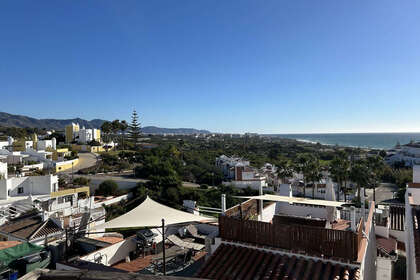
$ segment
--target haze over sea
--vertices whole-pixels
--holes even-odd
[[[300,141],[304,141],[329,145],[333,145],[365,148],[386,149],[391,149],[398,143],[403,144],[407,144],[413,141],[420,141],[420,133],[330,133],[326,134],[278,134],[272,135],[286,138],[295,139]]]

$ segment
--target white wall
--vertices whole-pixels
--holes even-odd
[[[400,242],[405,242],[406,240],[406,238],[405,231],[399,231],[390,229],[389,231],[389,235],[394,237]]]
[[[27,196],[30,194],[35,195],[39,195],[50,194],[54,189],[58,187],[58,177],[54,175],[47,175],[45,176],[37,176],[19,177],[0,180],[0,199],[7,199],[8,197],[23,196]],[[23,193],[18,193],[19,188],[23,188]]]
[[[386,238],[389,238],[390,231],[389,228],[389,224],[386,225],[388,226],[381,226],[375,225],[375,231],[376,235]]]
[[[258,180],[256,181],[239,181],[223,182],[223,184],[228,185],[232,185],[237,188],[245,188],[249,187],[255,190],[259,190],[261,186],[265,188],[266,186],[267,188],[267,184],[265,180]]]
[[[420,183],[420,165],[414,165],[413,168],[413,182],[416,183]]]
[[[129,253],[135,250],[136,246],[135,237],[131,237],[102,249],[93,252],[80,258],[87,261],[94,262],[95,258],[102,256],[101,263],[107,266],[112,265],[122,260],[125,260],[126,257],[129,256]]]
[[[376,245],[376,241],[375,230],[373,222],[372,221],[371,226],[369,233],[366,251],[364,257],[362,261],[360,270],[361,270],[362,279],[369,280],[375,280],[377,274],[376,267],[375,263],[376,263],[377,250]]]
[[[37,150],[46,150],[48,148],[53,148],[53,145],[52,140],[41,140],[37,142]]]
[[[392,278],[392,263],[391,259],[387,258],[377,257],[377,270],[376,274],[377,276],[377,280],[391,280]]]
[[[268,206],[263,209],[262,217],[262,221],[264,222],[268,222],[272,221],[274,214],[275,216],[276,208],[276,203],[272,203],[272,204]]]
[[[0,162],[0,178],[3,179],[7,179],[8,177],[8,167],[7,163],[4,163]]]
[[[0,141],[0,149],[5,149],[8,145],[9,147],[9,142],[7,141]]]

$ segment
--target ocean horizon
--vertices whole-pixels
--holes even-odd
[[[309,134],[269,134],[272,136],[298,140],[299,141],[314,143],[318,143],[326,145],[334,145],[351,147],[355,147],[377,149],[393,149],[398,143],[402,145],[410,143],[412,141],[420,141],[420,132],[416,133],[331,133]]]

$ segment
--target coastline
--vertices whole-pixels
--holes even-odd
[[[316,144],[318,143],[327,146],[334,146],[354,148],[381,150],[386,150],[393,149],[398,144],[404,145],[413,141],[416,142],[420,141],[420,133],[335,133],[328,133],[324,134],[270,134],[271,137],[278,137],[288,139],[293,139],[302,143]]]

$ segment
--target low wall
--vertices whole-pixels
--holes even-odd
[[[100,207],[105,205],[105,206],[117,203],[123,200],[127,200],[131,198],[134,195],[131,193],[130,193],[110,199],[101,202],[97,202],[94,204],[94,208]]]
[[[80,258],[83,260],[93,262],[97,261],[103,265],[110,266],[120,261],[125,260],[126,257],[129,256],[129,253],[135,250],[136,246],[135,237],[133,236],[122,241],[101,249],[90,253]]]
[[[405,231],[401,231],[395,230],[390,229],[389,231],[389,235],[396,238],[399,242],[404,242],[405,244],[406,239],[405,235]]]
[[[79,159],[78,158],[76,159],[60,162],[55,162],[56,172],[59,172],[67,170],[72,168],[72,166],[74,166],[78,164]]]

